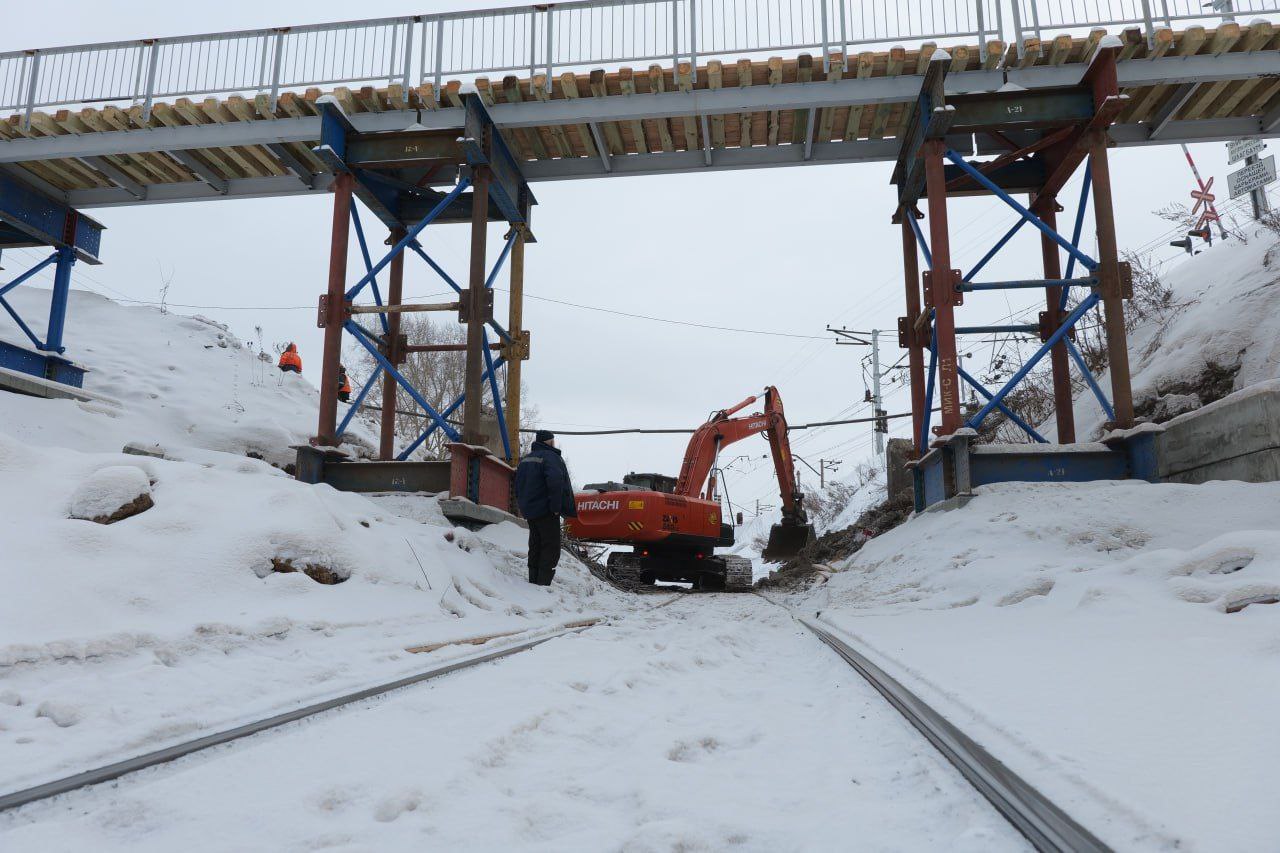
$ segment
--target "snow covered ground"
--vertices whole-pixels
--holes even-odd
[[[279,376],[225,330],[207,323],[146,308],[126,308],[92,294],[73,292],[68,333],[77,357],[92,370],[85,384],[119,404],[38,399],[0,392],[0,646],[0,790],[10,791],[426,667],[404,647],[555,624],[588,614],[628,609],[626,600],[567,557],[551,590],[532,587],[526,582],[524,531],[509,523],[477,533],[452,528],[432,496],[367,497],[299,483],[267,462],[285,465],[314,424],[318,393],[304,377]],[[130,489],[148,491],[154,507],[108,526],[72,517],[108,514]],[[20,288],[9,295],[29,317],[40,317],[48,293]],[[165,458],[122,454],[129,442],[162,449]],[[317,576],[340,583],[320,584],[304,571],[319,566]],[[17,340],[15,329],[0,326],[0,335]]]
[[[1280,745],[1273,733],[1280,702],[1280,603],[1280,568],[1280,484],[1213,483],[1197,486],[1109,482],[1090,484],[1008,484],[984,488],[964,510],[926,513],[869,543],[818,590],[791,600],[857,638],[891,672],[1116,849],[1276,850],[1275,815],[1280,812]]]
[[[0,846],[17,850],[255,850],[374,849],[599,851],[790,850],[902,850],[996,851],[1029,849],[1020,836],[872,688],[781,609],[753,596],[692,596],[545,644],[525,653],[133,776],[121,782],[0,816]]]

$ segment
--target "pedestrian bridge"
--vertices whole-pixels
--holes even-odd
[[[518,449],[520,364],[531,356],[530,333],[522,327],[524,247],[532,242],[533,186],[543,181],[838,163],[891,162],[896,200],[885,208],[901,231],[906,302],[898,339],[909,355],[918,496],[951,497],[979,466],[971,466],[966,442],[996,411],[1041,445],[1049,442],[1003,402],[1042,357],[1052,362],[1058,442],[1074,443],[1070,369],[1073,361],[1117,429],[1134,425],[1123,308],[1132,279],[1118,252],[1108,148],[1277,135],[1280,131],[1280,0],[920,0],[589,0],[577,2],[0,53],[0,246],[48,245],[55,253],[0,289],[0,301],[35,349],[0,342],[0,367],[79,386],[84,371],[63,356],[62,332],[72,265],[97,260],[101,226],[80,211],[103,207],[321,193],[333,199],[329,282],[316,311],[325,339],[316,445],[333,448],[377,380],[388,402],[403,390],[428,418],[422,436],[396,453],[392,406],[384,406],[380,458],[406,460],[436,428],[453,440],[455,495],[503,509],[511,468],[473,452],[486,442],[510,462]],[[946,201],[956,195],[986,195],[1016,212],[1016,223],[968,273],[953,268]],[[1094,458],[1058,448],[1002,469],[999,476],[1082,479],[1149,472],[1149,448],[1137,442]],[[1043,345],[1001,389],[988,390],[957,361],[959,335],[1003,333],[1038,334]],[[445,349],[466,351],[466,391],[438,412],[398,369],[409,355]],[[956,325],[956,309],[987,290],[1043,289],[1047,305],[1038,323],[998,327]],[[1043,275],[983,282],[977,273],[1027,224],[1042,234]],[[40,339],[2,297],[48,265],[56,269],[48,332]],[[430,224],[470,222],[467,288],[428,254],[418,237]],[[467,329],[466,345],[419,345],[399,332],[406,311],[454,311]],[[1086,367],[1070,335],[1081,318],[1100,311],[1106,329],[1110,398]],[[458,296],[452,302],[408,305],[401,301],[405,255],[419,255]],[[379,365],[339,421],[337,377],[345,334]],[[389,251],[375,263],[355,199],[387,228]],[[1084,175],[1070,230],[1058,228],[1059,194],[1081,168]],[[510,258],[509,312],[505,327],[494,316],[492,287]],[[366,270],[353,285],[347,278],[348,243],[354,230]],[[488,224],[510,225],[493,265],[487,255]],[[480,428],[487,383],[501,442]],[[961,412],[962,381],[988,401],[976,413]],[[1080,248],[1089,207],[1098,257]],[[497,377],[507,371],[505,407]],[[461,432],[449,417],[462,408]]]
[[[1280,3],[1237,0],[1226,14],[1196,1],[1066,3],[1061,0],[935,0],[866,4],[853,0],[590,0],[582,2],[0,53],[0,168],[60,202],[80,209],[189,200],[307,194],[329,189],[334,171],[312,151],[322,135],[319,102],[333,98],[358,132],[456,130],[463,127],[462,94],[478,91],[529,182],[808,164],[894,160],[930,59],[941,48],[953,59],[945,85],[948,98],[1021,88],[1032,92],[1078,85],[1107,32],[1120,39],[1118,87],[1129,99],[1110,130],[1115,145],[1128,146],[1274,135],[1280,128],[1280,34],[1273,23]],[[426,183],[452,185],[456,174],[439,168]]]

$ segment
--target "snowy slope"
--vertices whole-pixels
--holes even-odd
[[[267,713],[424,668],[454,648],[416,657],[406,646],[539,627],[625,607],[620,597],[567,557],[550,590],[526,582],[524,531],[508,523],[473,534],[446,523],[433,496],[367,497],[299,483],[256,456],[283,466],[314,425],[317,391],[304,378],[286,377],[283,385],[226,331],[200,320],[118,305],[92,294],[75,292],[70,312],[70,354],[91,369],[85,386],[119,401],[119,405],[38,399],[0,392],[0,780],[5,791]],[[106,494],[131,483],[148,488],[154,507],[108,526],[70,516],[100,514]],[[14,300],[29,316],[38,316],[48,294],[32,290]],[[160,444],[166,459],[122,454],[126,443]],[[319,567],[332,585],[274,567]]]
[[[1273,734],[1280,698],[1280,484],[1211,483],[1199,486],[1102,482],[1090,484],[1006,484],[985,488],[962,510],[925,513],[866,544],[825,583],[791,600],[856,637],[888,669],[1118,849],[1276,850],[1274,816],[1280,808],[1280,749]],[[1199,392],[1234,393],[1280,378],[1280,248],[1275,234],[1260,228],[1248,240],[1221,243],[1163,273],[1178,308],[1162,323],[1147,323],[1129,336],[1134,388],[1138,407],[1163,419],[1208,403]],[[1076,417],[1082,439],[1099,435],[1104,417],[1091,394],[1077,396]],[[1206,369],[1221,377],[1215,390],[1205,387]]]
[[[1199,486],[1122,483],[1034,485],[1013,483],[983,489],[965,509],[924,514],[871,541],[822,587],[795,600],[866,643],[886,666],[1005,761],[1119,849],[1274,850],[1274,816],[1280,808],[1280,748],[1274,736],[1274,712],[1280,705],[1280,605],[1262,603],[1280,597],[1280,484],[1215,483]]]
[[[1160,277],[1172,290],[1176,309],[1166,322],[1144,324],[1130,333],[1129,350],[1135,403],[1141,411],[1160,403],[1171,416],[1211,401],[1190,398],[1184,385],[1196,383],[1209,365],[1237,371],[1229,390],[1238,390],[1261,381],[1280,378],[1280,245],[1276,234],[1259,227],[1244,245],[1232,238],[1178,263]],[[1105,418],[1094,397],[1087,392],[1077,396],[1075,408],[1078,435],[1084,440],[1098,436]],[[1041,429],[1051,441],[1056,430],[1051,418]],[[1110,373],[1100,376],[1100,386],[1110,396]]]
[[[251,451],[280,466],[293,461],[290,444],[304,443],[315,428],[318,393],[308,378],[318,378],[319,354],[303,353],[305,375],[280,375],[272,363],[264,363],[234,335],[212,321],[164,313],[152,307],[125,307],[93,293],[72,290],[66,331],[67,357],[88,368],[84,388],[120,401],[121,406],[6,396],[0,405],[5,431],[24,442],[97,451],[118,451],[129,441],[160,445],[173,456],[197,459],[208,449],[242,456]],[[48,291],[22,286],[6,296],[41,336],[47,311]],[[26,341],[7,315],[0,315],[0,337],[17,344]]]

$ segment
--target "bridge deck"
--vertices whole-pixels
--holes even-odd
[[[850,55],[847,69],[836,55],[826,71],[820,57],[708,63],[693,73],[688,65],[561,74],[547,93],[545,77],[474,81],[530,181],[820,163],[894,160],[903,126],[935,46]],[[283,93],[273,111],[265,95],[156,103],[148,120],[140,107],[106,106],[32,114],[29,128],[17,114],[0,121],[0,167],[78,208],[211,198],[301,194],[327,189],[333,175],[311,150],[319,141],[318,99],[330,93],[361,131],[460,128],[462,82],[450,81],[438,91],[431,85]],[[1121,32],[1120,87],[1130,100],[1111,132],[1119,146],[1280,133],[1280,29],[1260,20],[1247,26],[1227,22],[1215,29],[1159,30],[1152,49],[1138,29]],[[1104,32],[1096,29],[1089,37],[1026,43],[1021,59],[1013,47],[990,41],[985,62],[977,45],[946,45],[953,61],[946,85],[949,96],[995,91],[1010,85],[1036,90],[1077,84]]]

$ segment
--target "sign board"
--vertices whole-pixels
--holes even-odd
[[[1228,174],[1230,197],[1233,199],[1259,189],[1277,180],[1275,157],[1273,155]]]
[[[1228,165],[1235,163],[1257,154],[1265,149],[1265,143],[1259,139],[1241,139],[1227,143],[1228,157]]]

